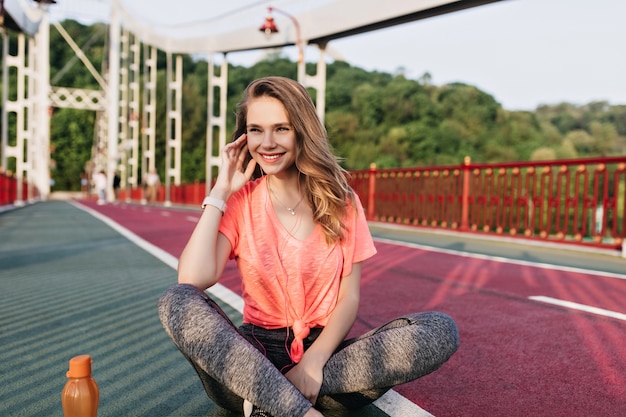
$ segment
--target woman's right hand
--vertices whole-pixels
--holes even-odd
[[[211,195],[225,200],[244,186],[251,178],[257,163],[252,158],[244,169],[245,158],[248,154],[247,135],[244,133],[234,141],[225,146],[222,151],[221,158],[222,163],[215,185],[212,190]],[[226,195],[213,195],[213,190],[220,193]]]
[[[219,226],[222,218],[216,214],[217,210],[210,209],[204,211],[179,259],[178,268],[178,283],[190,284],[202,290],[213,286],[221,276],[231,250],[230,241],[223,235],[219,234]],[[227,201],[231,195],[241,189],[246,182],[250,180],[257,163],[252,159],[244,169],[245,160],[248,153],[247,136],[244,134],[224,147],[221,156],[221,165],[217,179],[209,195],[214,198]]]

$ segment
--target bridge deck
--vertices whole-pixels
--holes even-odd
[[[359,416],[449,416],[548,415],[553,416],[626,415],[626,348],[624,342],[626,310],[626,260],[602,253],[578,252],[489,241],[474,241],[443,234],[427,234],[372,224],[379,255],[364,267],[362,308],[354,328],[355,334],[406,311],[439,310],[451,314],[459,324],[462,340],[461,350],[438,371],[415,382],[398,387],[386,402],[355,414]],[[119,204],[103,206],[48,202],[0,213],[0,369],[4,382],[0,392],[0,415],[39,416],[62,416],[60,400],[69,358],[86,352],[94,357],[93,372],[101,390],[100,416],[234,416],[209,402],[194,372],[166,337],[156,315],[156,299],[175,279],[175,262],[198,217],[199,211]],[[235,268],[228,266],[222,285],[238,293]],[[554,300],[565,300],[602,309],[584,311],[550,303]],[[221,303],[235,321],[240,320],[236,299]]]

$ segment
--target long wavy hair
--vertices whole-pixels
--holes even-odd
[[[301,176],[301,190],[312,209],[314,221],[321,224],[327,243],[332,244],[343,239],[346,226],[343,221],[347,208],[348,197],[354,203],[354,194],[346,179],[346,171],[340,166],[339,161],[330,148],[326,129],[316,113],[315,106],[308,92],[300,83],[288,78],[272,76],[258,79],[249,84],[245,90],[242,99],[237,107],[235,131],[233,135],[233,141],[246,132],[248,103],[251,99],[267,96],[279,100],[284,106],[296,137],[296,153],[295,164]],[[253,177],[258,179],[262,174],[258,166]]]

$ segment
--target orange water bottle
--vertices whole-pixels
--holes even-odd
[[[99,390],[95,380],[92,377],[91,370],[92,358],[88,355],[79,355],[69,360],[69,370],[66,375],[68,379],[64,387],[62,394],[62,406],[65,417],[96,417],[99,401]]]

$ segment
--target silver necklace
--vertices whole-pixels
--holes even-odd
[[[295,216],[297,207],[300,205],[303,200],[304,196],[301,196],[300,200],[297,203],[294,207],[289,207],[283,204],[278,198],[271,188],[270,182],[268,177],[267,182],[268,188],[270,192],[270,193],[279,204],[284,208],[293,216]]]

